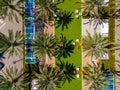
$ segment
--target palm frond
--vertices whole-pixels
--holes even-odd
[[[40,67],[40,74],[36,73],[35,72],[35,76],[38,78],[35,78],[39,81],[38,82],[36,85],[39,89],[40,90],[56,90],[56,87],[60,87],[62,79],[61,80],[61,75],[60,77],[58,73],[57,75],[56,69],[52,67],[50,67],[46,65],[44,67]]]
[[[0,43],[1,41],[0,46],[0,53],[4,53],[3,52],[6,54],[7,53],[10,55],[7,57],[13,56],[13,54],[20,55],[20,54],[22,50],[22,45],[24,44],[23,37],[23,36],[20,31],[16,31],[15,36],[13,30],[8,30],[8,36],[7,36],[0,32]]]
[[[23,3],[21,0],[16,2],[13,1],[15,0],[1,0],[0,3],[0,15],[4,20],[7,16],[9,18],[7,19],[13,22],[13,19],[17,20],[15,21],[19,23],[18,16],[17,14],[19,14],[23,11],[22,10],[19,5],[21,5],[18,3]]]
[[[23,72],[22,68],[21,70],[16,69],[18,68],[8,67],[10,68],[6,68],[5,71],[3,71],[4,76],[0,76],[0,83],[1,81],[0,85],[0,89],[3,90],[16,90],[25,89],[26,87],[27,84],[28,86],[28,82],[26,81],[25,80],[27,76],[27,74]]]
[[[83,37],[83,51],[85,52],[86,51],[87,52],[86,56],[90,56],[91,57],[95,56],[96,58],[103,57],[109,50],[108,45],[109,47],[110,43],[108,43],[108,39],[104,37],[99,33],[96,32],[96,30],[94,30],[94,34],[92,36],[87,30],[87,35]]]
[[[34,54],[35,56],[45,58],[46,53],[49,57],[50,59],[52,55],[53,57],[54,55],[54,53],[57,46],[57,44],[55,40],[55,37],[54,36],[50,34],[45,32],[46,33],[40,32],[36,35],[36,36],[32,43],[34,51]]]

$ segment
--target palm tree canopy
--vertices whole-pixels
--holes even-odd
[[[57,28],[61,26],[62,28],[62,32],[65,28],[68,29],[69,27],[69,23],[70,25],[73,19],[72,16],[73,12],[65,12],[67,11],[61,12],[62,11],[56,13],[56,18],[55,16],[56,21],[55,28]]]
[[[64,36],[63,35],[62,33],[59,40],[57,37],[57,42],[58,46],[57,44],[58,48],[57,48],[55,53],[57,58],[60,59],[63,57],[64,58],[71,57],[71,53],[75,52],[74,51],[74,45],[72,43],[73,40],[66,40],[68,39]]]
[[[56,64],[58,68],[59,67],[61,70],[61,72],[60,72],[64,79],[64,83],[66,80],[70,83],[72,80],[73,79],[75,79],[74,74],[73,76],[72,72],[75,68],[75,65],[73,63],[69,63],[67,60],[66,62],[59,60],[61,61]]]
[[[86,0],[82,3],[82,7],[84,8],[82,8],[85,12],[93,14],[94,13],[98,11],[98,7],[102,5],[104,5],[105,0]]]
[[[0,53],[7,53],[10,55],[7,57],[13,56],[13,54],[19,55],[20,54],[22,50],[22,46],[24,42],[23,39],[23,35],[21,35],[21,31],[16,31],[15,35],[13,31],[14,30],[8,30],[8,36],[3,34],[3,33],[0,32]]]
[[[51,20],[53,20],[56,8],[57,8],[56,5],[60,3],[55,2],[57,3],[53,2],[53,0],[37,0],[35,1],[36,3],[35,11],[36,15],[36,20],[40,18],[41,18],[43,23],[45,22],[45,23]]]
[[[51,67],[50,67],[47,65],[43,66],[45,67],[40,67],[40,74],[36,73],[35,74],[36,78],[37,76],[38,83],[35,85],[37,86],[39,90],[56,90],[56,87],[60,87],[59,88],[61,87],[61,83],[62,79],[61,80],[62,76],[61,78],[60,74],[58,74],[55,68]]]
[[[49,57],[54,56],[54,53],[57,46],[57,44],[55,40],[55,37],[53,35],[46,32],[42,33],[44,32],[38,32],[38,33],[32,43],[33,47],[33,51],[35,56],[42,58],[45,58],[46,53]]]
[[[92,35],[87,31],[86,30],[87,34],[87,35],[83,37],[83,51],[85,52],[86,51],[87,52],[86,56],[90,56],[92,58],[94,55],[96,58],[103,57],[108,51],[108,45],[109,47],[108,39],[103,36],[99,33],[95,32],[97,31],[95,30],[93,35]]]
[[[17,13],[18,14],[22,15],[20,14],[22,14],[22,10],[21,6],[23,2],[22,1],[24,0],[17,0],[19,1],[11,0],[0,0],[0,17],[4,19],[5,19],[7,16],[9,20],[13,21],[13,18],[15,18],[16,22],[19,22],[18,17]]]
[[[84,73],[83,78],[85,79],[86,83],[86,85],[90,85],[89,88],[89,90],[104,90],[104,89],[108,83],[107,81],[106,83],[106,77],[103,72],[104,71],[102,71],[97,67],[89,65],[87,66],[88,70],[87,68],[86,70],[84,66]]]
[[[93,26],[96,26],[94,28],[96,29],[98,25],[104,25],[102,24],[107,22],[108,21],[104,19],[108,19],[110,17],[109,12],[109,11],[108,7],[104,7],[103,5],[107,5],[109,3],[104,1],[106,0],[85,0],[83,3],[79,2],[78,3],[83,5],[81,5],[82,7],[83,14],[82,14],[85,19],[86,17],[89,18],[89,21],[84,24],[86,24],[90,23],[90,25],[93,21]]]
[[[16,69],[18,68],[8,67],[10,68],[6,68],[6,70],[2,73],[5,75],[1,76],[0,77],[0,90],[23,90],[27,87],[25,86],[29,83],[27,83],[25,77],[26,79],[25,75],[28,75],[24,73],[22,69],[20,70]]]

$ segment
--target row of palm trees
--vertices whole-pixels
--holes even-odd
[[[3,90],[28,90],[28,86],[30,85],[29,89],[30,88],[37,88],[39,90],[56,90],[56,88],[61,88],[67,80],[69,82],[73,79],[75,79],[75,77],[72,73],[72,70],[76,68],[75,67],[74,64],[71,64],[67,62],[61,62],[63,63],[59,63],[60,70],[58,67],[57,69],[53,67],[47,65],[41,66],[40,65],[38,71],[34,70],[30,70],[32,71],[31,75],[30,72],[26,71],[22,70],[24,69],[18,70],[17,68],[9,67],[5,69],[6,70],[1,72],[3,72],[3,76],[0,76],[0,89]],[[33,81],[36,80],[35,84],[31,82]],[[32,80],[29,80],[30,79]]]
[[[79,2],[76,3],[80,3],[82,6],[82,10],[86,13],[82,15],[84,16],[88,16],[90,20],[91,23],[91,21],[95,22],[95,25],[106,23],[104,21],[104,19],[111,17],[114,17],[119,18],[119,14],[118,16],[119,10],[119,4],[117,4],[115,11],[111,12],[105,10],[104,12],[104,5],[106,5],[110,3],[108,2],[105,3],[105,0],[85,0],[83,3]],[[36,21],[40,19],[41,19],[41,23],[47,23],[52,20],[54,20],[54,16],[57,9],[58,11],[57,5],[61,3],[60,1],[56,2],[53,2],[53,0],[35,0],[35,9],[36,17]],[[18,19],[17,13],[18,14],[22,16],[22,17],[24,16],[24,12],[23,7],[24,9],[23,0],[19,0],[15,2],[13,1],[15,0],[8,0],[10,1],[5,0],[1,0],[0,3],[0,8],[1,12],[0,14],[1,18],[5,19],[7,16],[9,20],[13,20],[14,17],[16,21],[19,22]],[[109,8],[113,9],[114,7],[114,5],[110,5],[113,6]],[[103,15],[105,16],[103,19]],[[119,3],[119,1],[116,2]],[[107,18],[106,16],[107,13]]]
[[[35,37],[36,38],[32,41],[33,51],[34,55],[38,58],[42,58],[45,62],[46,58],[46,53],[48,57],[49,56],[50,59],[52,56],[56,56],[59,60],[61,57],[66,58],[69,56],[70,58],[70,54],[73,53],[74,45],[72,45],[72,40],[67,41],[66,37],[62,35],[62,36],[59,37],[61,38],[55,38],[55,36],[46,32],[38,32]],[[14,35],[14,33],[13,30],[8,30],[8,36],[4,34],[1,31],[0,34],[0,53],[9,54],[8,58],[13,56],[14,55],[20,55],[22,52],[22,48],[24,44],[25,46],[25,44],[22,33],[20,32],[22,31],[16,31]]]
[[[118,19],[120,18],[120,14],[118,13],[120,13],[120,9],[119,4],[120,6],[120,2],[119,0],[117,1],[113,0],[109,0],[107,3],[105,0],[84,0],[84,2],[80,3],[82,2],[76,2],[82,6],[80,9],[82,9],[82,14],[83,12],[82,16],[85,18],[87,18],[90,20],[84,24],[89,24],[87,23],[91,24],[93,21],[93,25],[95,28],[96,29],[98,25],[102,25],[108,21],[105,19],[114,18]]]
[[[45,23],[49,24],[48,23],[49,21],[53,21],[54,19],[54,15],[57,9],[58,9],[57,6],[57,5],[61,3],[62,2],[53,2],[53,0],[35,0],[35,22],[37,23],[35,23],[37,27],[39,26],[37,26],[40,22],[43,26],[42,27],[46,25]],[[12,0],[1,0],[0,3],[0,18],[4,19],[8,18],[8,20],[13,21],[15,18],[15,21],[19,23],[19,19],[18,18],[19,16],[24,17],[24,0],[16,0],[18,1]],[[37,28],[37,29],[41,29],[41,27]],[[43,29],[44,31],[44,28]]]
[[[57,66],[61,67],[59,72],[54,68],[46,65],[42,67],[40,65],[39,69],[40,70],[36,72],[32,71],[33,79],[37,79],[39,83],[35,86],[37,87],[41,90],[55,90],[57,86],[58,87],[61,87],[61,82],[67,80],[69,81],[75,77],[71,76],[71,72],[66,70],[70,67],[71,65],[73,70],[76,67],[72,64],[68,65],[70,64],[67,62],[60,62]],[[71,46],[72,50],[73,48],[74,47],[70,45],[71,41],[67,43],[66,39],[62,36],[60,37],[63,38],[63,41],[61,40],[59,45],[57,41],[56,43],[55,37],[46,33],[40,32],[36,35],[36,36],[32,43],[34,51],[34,53],[36,56],[45,60],[46,53],[49,57],[56,55],[55,51],[60,52],[58,57],[62,57],[63,54],[64,53],[68,53],[65,55],[71,56],[69,55],[67,46],[63,46],[65,45],[63,44]],[[0,76],[0,89],[3,90],[20,90],[19,88],[23,89],[24,90],[26,88],[27,84],[31,83],[31,81],[27,80],[29,76],[29,72],[20,71],[20,72],[16,69],[10,68],[9,70],[7,67],[5,72],[2,73],[6,74],[4,76]],[[3,54],[9,53],[9,56],[13,56],[14,53],[19,54],[22,50],[22,48],[21,48],[24,44],[24,40],[22,35],[21,32],[17,31],[15,35],[14,35],[12,30],[8,30],[9,35],[7,36],[2,33],[0,33],[0,53],[5,53]],[[107,52],[108,48],[108,40],[102,37],[100,34],[94,33],[93,37],[91,36],[89,32],[88,31],[88,36],[84,37],[83,40],[83,47],[85,51],[88,51],[88,55],[92,57],[94,56],[97,58],[102,56]],[[23,8],[23,0],[17,1],[19,2],[14,3],[13,4],[14,0],[1,0],[0,3],[0,14],[1,18],[5,19],[8,16],[9,20],[13,20],[14,17],[18,23],[17,13],[21,15],[23,17],[24,13]],[[48,22],[48,21],[52,20],[55,11],[57,7],[55,6],[59,3],[53,3],[52,0],[36,0],[36,21],[40,19],[43,19],[41,20],[43,24]],[[103,82],[105,78],[102,71],[97,72],[96,66],[94,70],[93,67],[89,70],[90,71],[86,73],[84,69],[85,74],[84,76],[88,82],[88,78],[89,80],[93,81],[93,86],[90,87],[90,89],[99,90],[100,86],[97,86],[96,82],[99,82],[102,86],[107,85]],[[104,0],[88,0],[88,4],[84,6],[88,6],[90,7],[85,9],[92,18],[92,19],[96,19],[100,20],[103,18],[99,18],[99,16],[98,9],[96,11],[96,5],[99,9],[100,5],[102,5]],[[95,77],[96,73],[99,79],[94,78]],[[66,58],[68,56],[63,56],[64,57]],[[70,52],[72,52],[71,49]]]
[[[74,79],[74,74],[72,78],[72,70],[75,69],[75,65],[71,64],[67,62],[63,62],[58,65],[61,69],[59,73],[57,72],[56,68],[55,68],[48,66],[45,65],[45,67],[40,66],[39,65],[39,64],[34,65],[30,65],[31,69],[32,69],[30,73],[29,70],[24,70],[19,72],[15,67],[15,69],[12,67],[6,68],[6,72],[3,72],[4,75],[0,77],[0,82],[2,82],[1,85],[0,89],[6,90],[4,89],[8,88],[11,90],[19,90],[22,88],[25,90],[26,87],[22,86],[22,84],[26,86],[30,84],[31,80],[36,79],[39,81],[38,88],[40,88],[40,90],[45,90],[42,88],[46,88],[44,89],[47,90],[48,87],[49,89],[50,90],[55,90],[55,87],[57,86],[53,86],[62,80],[63,82],[63,84],[61,86],[68,80],[70,83],[71,79]],[[35,37],[35,38],[32,43],[31,43],[33,47],[33,51],[34,55],[45,62],[46,58],[46,53],[51,59],[51,57],[61,53],[61,55],[63,54],[62,52],[58,52],[60,47],[62,48],[58,42],[58,39],[56,40],[55,36],[54,36],[51,34],[40,32],[38,32]],[[20,31],[16,31],[15,35],[14,36],[13,30],[8,30],[8,36],[0,32],[0,48],[1,46],[0,50],[1,54],[3,51],[5,56],[5,54],[9,54],[8,58],[9,57],[13,56],[14,54],[16,55],[20,55],[22,52],[22,46],[25,45],[24,41],[23,36]],[[66,47],[70,45],[71,44],[73,48],[72,42],[67,44],[61,38],[60,42]],[[71,51],[66,51],[69,49],[64,48],[64,53],[68,53],[66,55],[69,53],[70,55]],[[22,77],[26,81],[20,81]],[[46,69],[48,69],[49,68],[51,69],[46,72]],[[55,78],[55,82],[48,80],[54,80]],[[44,75],[50,75],[49,77]],[[32,77],[34,78],[29,80],[30,77],[31,79]],[[7,83],[5,87],[4,84],[6,83]],[[25,84],[24,83],[24,82],[28,84],[27,85]],[[40,68],[37,70],[35,69]],[[69,68],[70,70],[66,69]],[[51,72],[48,71],[52,70]],[[44,76],[45,80],[43,78]],[[42,85],[40,84],[41,82],[42,84]],[[65,71],[68,70],[67,72]],[[19,75],[16,74],[18,73]],[[46,84],[45,86],[43,85]],[[10,85],[11,87],[8,86]],[[47,68],[45,69],[43,68]],[[26,80],[27,78],[28,80]],[[42,80],[44,81],[41,81]],[[49,83],[46,83],[47,82]]]
[[[115,19],[119,19],[120,15],[118,14],[119,12],[119,7],[115,6],[115,3],[120,3],[118,0],[118,2],[113,0],[109,0],[109,2],[104,3],[105,0],[85,0],[85,2],[83,4],[83,17],[91,19],[85,24],[90,23],[91,25],[91,21],[92,22],[96,29],[98,25],[104,25],[102,24],[107,23],[107,19],[111,18]],[[87,30],[87,35],[83,37],[83,51],[85,51],[87,52],[86,56],[90,56],[92,60],[92,58],[99,59],[105,55],[106,53],[111,52],[115,50],[119,50],[119,42],[117,41],[116,43],[112,41],[109,41],[109,38],[107,37],[102,36],[100,33],[95,33],[98,31],[94,30],[94,34],[93,35],[88,32]],[[104,88],[110,83],[106,82],[106,77],[104,73],[105,69],[104,64],[100,64],[102,65],[102,69],[98,69],[101,67],[95,65],[95,66],[88,65],[87,70],[84,69],[84,74],[83,76],[86,81],[86,85],[89,85],[89,90],[104,90]],[[116,74],[118,73],[113,73],[117,71],[112,72],[112,73]],[[113,23],[116,23],[114,22],[113,21],[110,25]],[[104,6],[107,5],[108,3],[108,6]],[[110,70],[109,72],[111,72]]]

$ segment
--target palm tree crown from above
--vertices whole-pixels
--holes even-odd
[[[60,67],[60,72],[63,77],[63,82],[64,80],[63,85],[67,80],[68,82],[69,84],[74,78],[75,80],[75,77],[72,72],[74,69],[75,71],[75,65],[72,63],[67,62],[69,61],[64,62],[66,61],[62,61],[60,60],[59,64],[57,61],[57,64],[56,64],[59,69]]]
[[[56,87],[60,88],[61,87],[62,77],[61,78],[60,74],[58,74],[55,68],[51,67],[48,66],[48,65],[44,65],[46,66],[40,67],[40,74],[36,73],[35,74],[36,78],[37,76],[38,83],[36,84],[36,88],[37,86],[39,90],[56,90]]]
[[[58,46],[55,52],[55,54],[58,60],[59,59],[60,60],[62,58],[66,58],[71,57],[71,55],[74,51],[74,45],[72,44],[73,40],[66,40],[68,39],[64,36],[63,35],[62,33],[60,37],[60,38],[55,39],[57,40],[57,45],[58,43],[57,47]]]
[[[110,18],[109,13],[109,9],[107,10],[108,9],[104,10],[103,11],[104,7],[103,5],[106,5],[110,2],[105,2],[105,0],[85,0],[83,3],[79,2],[77,3],[81,4],[83,13],[83,15],[82,13],[83,17],[85,17],[89,18],[89,21],[84,24],[86,24],[90,23],[90,25],[93,21],[94,24],[92,25],[96,27],[93,27],[96,29],[98,25],[104,25],[102,24],[107,22],[108,21],[104,19],[108,19],[109,16]]]
[[[23,35],[22,36],[21,31],[16,31],[14,35],[14,33],[13,30],[8,30],[8,36],[0,32],[0,53],[4,53],[7,54],[8,52],[9,56],[8,57],[15,55],[13,54],[19,55],[20,55],[20,54],[22,51],[22,45],[24,44]]]
[[[103,5],[105,0],[85,0],[82,4],[83,8],[82,9],[88,13],[92,13],[92,14],[96,12],[94,11],[98,11],[98,7],[102,5]]]
[[[45,59],[46,57],[46,53],[49,57],[50,59],[53,55],[54,57],[54,53],[57,46],[57,43],[56,43],[54,35],[50,34],[46,32],[38,32],[38,33],[32,43],[33,47],[33,49],[34,55],[38,57],[39,59],[39,57]]]
[[[22,7],[23,0],[18,0],[17,2],[14,0],[0,0],[0,18],[6,19],[4,18],[8,17],[8,20],[13,21],[13,18],[15,18],[16,22],[19,22],[18,15],[16,14],[23,15],[22,13],[22,9],[24,9],[20,7]]]
[[[89,88],[89,90],[104,90],[104,88],[108,85],[106,84],[110,84],[106,81],[106,77],[104,73],[103,74],[103,70],[102,72],[99,67],[93,66],[92,66],[88,64],[88,66],[86,67],[84,67],[84,72],[83,77],[85,80],[86,85],[90,85]],[[89,69],[86,69],[87,68]]]
[[[53,20],[56,8],[58,8],[56,6],[60,3],[56,2],[53,2],[53,0],[36,0],[35,3],[36,1],[36,6],[35,11],[36,15],[36,19],[37,21],[40,17],[41,18],[43,23],[47,23],[48,21]]]
[[[87,54],[84,56],[90,56],[91,58],[95,57],[96,59],[102,57],[107,53],[108,53],[108,49],[109,51],[108,46],[109,46],[108,39],[103,36],[99,33],[98,34],[96,30],[95,30],[93,35],[90,34],[90,32],[86,31],[87,33],[87,35],[83,37],[83,51],[85,52],[86,50]]]
[[[21,70],[16,69],[18,68],[9,67],[8,68],[7,67],[3,73],[3,76],[0,76],[0,90],[23,90],[27,87],[25,86],[29,83],[26,81],[26,78],[27,74],[23,72],[22,68]]]

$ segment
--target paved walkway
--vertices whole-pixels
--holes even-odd
[[[120,50],[119,50],[117,51],[116,52],[115,58],[116,60],[115,64],[116,70],[116,71],[120,71]],[[117,76],[116,74],[115,79],[115,86],[116,90],[120,90],[120,76]],[[120,25],[117,27],[116,26],[115,37],[116,42],[119,38],[120,41]],[[120,24],[120,22],[119,23],[116,19],[116,25]],[[119,83],[118,84],[118,82],[119,82]]]
[[[86,30],[88,30],[92,35],[94,32],[94,28],[92,24],[91,25],[89,24],[83,24],[89,21],[87,20],[89,19],[82,19],[82,37],[86,35],[87,35]],[[82,52],[82,67],[88,66],[86,65],[88,64],[92,64],[91,59],[90,57],[85,57],[86,53],[87,52]],[[82,84],[82,90],[89,90],[88,87],[89,89],[89,85],[86,85],[85,81],[83,79]],[[97,27],[97,32],[100,32],[100,26]]]
[[[85,30],[89,30],[92,34],[93,33],[93,29],[94,30],[92,26],[88,25],[84,25],[83,23],[87,21],[86,19],[82,19],[82,36],[86,35],[86,34]],[[115,62],[116,71],[120,71],[120,51],[116,51],[115,55],[116,53],[115,58],[117,61],[118,62]],[[90,57],[84,57],[86,53],[87,52],[82,52],[82,63],[83,67],[87,65],[87,63],[91,64],[91,62]],[[120,83],[119,85],[120,81],[120,76],[117,76],[116,74],[115,79],[115,90],[120,90]],[[120,41],[120,26],[119,26],[115,28],[116,32],[115,30],[115,39],[117,42],[118,38]],[[82,83],[83,87],[82,85],[83,89],[84,90],[90,90],[88,88],[90,87],[88,86],[84,86],[85,84],[84,79]],[[116,25],[120,24],[118,21],[116,21]],[[101,27],[96,28],[99,30],[100,28]],[[119,83],[118,84],[118,82],[119,82]]]
[[[53,24],[55,23],[51,22],[49,26],[48,24],[47,27],[45,30],[48,30],[46,31],[50,34],[54,34],[53,35],[55,34],[54,29],[54,25]],[[55,65],[55,57],[51,57],[51,60],[47,55],[46,57],[46,62],[49,66],[50,65],[54,67]],[[50,25],[51,25],[51,26],[50,27]]]
[[[2,61],[5,65],[5,67],[13,66],[14,67],[18,67],[16,68],[20,69],[24,66],[22,66],[23,64],[22,60],[20,60],[22,57],[22,55],[18,56],[14,55],[13,57],[8,58],[8,54],[4,55],[5,57],[6,58]],[[4,34],[8,35],[8,29],[13,29],[14,32],[18,30],[22,30],[22,23],[20,22],[21,23],[17,23],[13,21],[13,23],[8,20],[5,20],[4,23],[5,25],[0,28],[0,32],[4,33]],[[16,61],[19,60],[15,65],[13,62]],[[21,21],[22,20],[19,16],[19,20]],[[1,69],[4,71],[5,69],[6,68]],[[2,74],[1,70],[0,73],[1,74]]]

